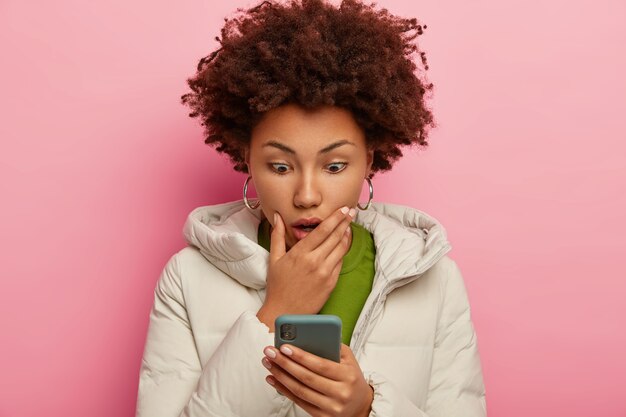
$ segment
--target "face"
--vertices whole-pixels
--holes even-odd
[[[314,110],[306,109],[296,104],[285,104],[266,113],[252,131],[250,144],[245,153],[247,166],[264,214],[272,226],[274,213],[279,213],[285,224],[285,243],[289,249],[306,234],[293,229],[292,224],[303,218],[316,218],[323,220],[342,206],[356,207],[365,178],[370,174],[374,151],[367,148],[364,132],[354,119],[350,111],[334,106],[319,107]]]

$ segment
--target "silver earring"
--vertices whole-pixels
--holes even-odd
[[[247,189],[249,180],[253,177],[249,176],[248,177],[245,181],[243,191],[243,199],[245,206],[251,210],[253,210],[259,207],[261,203],[260,204],[260,200],[257,200],[256,204],[253,206],[251,206],[248,200],[247,195]]]
[[[366,179],[369,185],[369,199],[365,207],[361,207],[360,203],[357,204],[357,207],[362,210],[367,210],[373,198],[373,186],[370,178],[368,177],[364,178]]]

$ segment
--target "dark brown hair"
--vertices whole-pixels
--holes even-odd
[[[285,4],[266,1],[248,10],[239,8],[234,18],[226,18],[220,37],[215,37],[222,47],[200,60],[195,76],[186,80],[192,92],[183,95],[180,100],[192,110],[189,117],[198,117],[205,128],[205,143],[215,146],[217,151],[228,154],[236,171],[247,172],[243,150],[248,146],[252,129],[264,113],[283,104],[292,102],[310,108],[322,105],[336,105],[350,110],[356,121],[364,130],[368,146],[375,150],[371,173],[390,170],[393,162],[403,155],[399,146],[416,144],[426,147],[429,127],[435,127],[432,113],[425,104],[425,96],[434,86],[425,81],[425,72],[428,68],[425,55],[412,41],[426,29],[415,18],[407,19],[392,15],[385,9],[375,10],[376,3],[366,5],[357,0],[343,0],[337,8],[323,0],[291,0]],[[419,52],[424,71],[420,74],[411,56]]]

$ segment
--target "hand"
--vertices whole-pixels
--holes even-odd
[[[335,286],[342,266],[343,258],[349,249],[351,228],[350,224],[357,211],[344,207],[345,214],[340,208],[326,218],[314,229],[287,252],[285,244],[285,226],[280,215],[276,212],[274,226],[271,236],[270,254],[267,278],[266,297],[263,305],[257,314],[258,318],[270,328],[270,332],[274,332],[274,319],[281,314],[317,314],[327,300]]]
[[[289,398],[313,417],[365,417],[369,415],[373,398],[373,389],[365,380],[361,370],[350,348],[342,343],[340,364],[307,352],[292,345],[282,345],[280,351],[273,347],[267,347],[263,350],[266,355],[262,361],[264,366],[269,369],[272,375],[267,377],[266,381],[275,387],[278,392]]]

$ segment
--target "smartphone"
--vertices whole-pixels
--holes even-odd
[[[338,316],[334,315],[319,314],[317,315],[282,315],[277,317],[275,321],[275,347],[279,349],[282,344],[291,344],[313,354],[336,362],[340,362],[340,358],[342,322]]]

